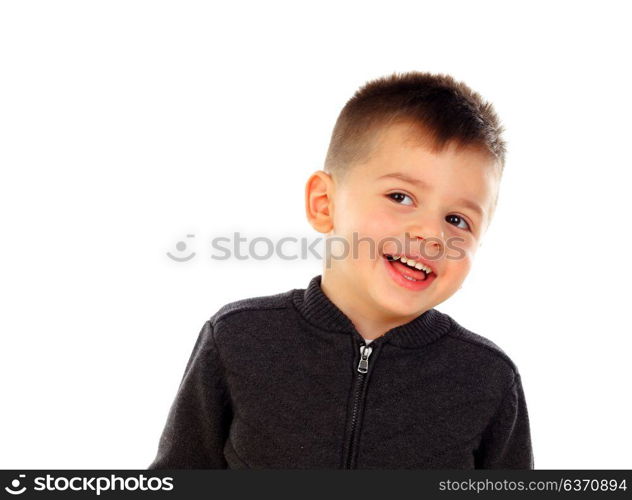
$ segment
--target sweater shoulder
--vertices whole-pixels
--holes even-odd
[[[517,366],[507,353],[500,346],[490,339],[465,327],[450,317],[452,327],[447,335],[458,347],[459,351],[469,354],[473,358],[494,365],[498,368],[502,367],[508,377],[513,381],[513,379],[520,376]]]
[[[249,297],[227,303],[222,306],[210,317],[209,321],[213,327],[217,327],[220,322],[234,322],[238,323],[246,321],[250,318],[256,318],[271,311],[292,308],[291,298],[294,289],[287,291],[273,294]]]

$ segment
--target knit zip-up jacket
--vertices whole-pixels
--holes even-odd
[[[493,342],[460,326],[450,316],[433,308],[407,323],[394,328],[367,345],[348,317],[321,291],[321,274],[312,278],[307,288],[235,301],[220,308],[202,327],[173,402],[150,469],[224,468],[237,469],[462,469],[485,468],[534,469],[528,413],[519,372],[509,357]]]

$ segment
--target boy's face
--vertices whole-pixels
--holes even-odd
[[[349,250],[343,259],[331,258],[323,276],[335,293],[354,302],[357,311],[365,310],[368,317],[411,319],[447,299],[459,289],[469,272],[482,236],[486,230],[500,180],[498,167],[489,155],[473,147],[457,150],[453,142],[437,155],[414,139],[415,129],[403,122],[384,129],[367,162],[351,167],[342,182],[337,183],[331,178],[329,204],[331,228],[327,235],[346,239]],[[402,276],[403,264],[389,262],[385,254],[421,255],[434,271],[425,284],[411,282]],[[481,209],[481,213],[461,201],[467,200]],[[333,241],[334,256],[343,248]],[[404,176],[425,183],[417,184],[404,180]],[[354,232],[357,240],[355,258],[353,252]],[[372,245],[363,240],[373,240]]]

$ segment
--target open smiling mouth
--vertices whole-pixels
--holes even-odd
[[[406,288],[413,290],[421,290],[426,288],[436,278],[436,274],[427,266],[419,262],[407,258],[403,256],[396,256],[388,254],[383,254],[384,259],[390,275],[397,283]]]

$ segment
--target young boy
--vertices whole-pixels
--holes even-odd
[[[310,224],[333,243],[321,274],[313,277],[306,288],[241,300],[224,305],[203,325],[168,416],[151,469],[174,468],[330,469],[345,468],[415,469],[534,468],[528,415],[520,374],[511,359],[493,342],[464,328],[446,314],[433,308],[457,292],[470,270],[474,255],[494,213],[505,156],[502,128],[491,105],[465,85],[447,75],[412,72],[367,82],[346,104],[336,122],[323,171],[314,172],[306,184],[306,211]]]

